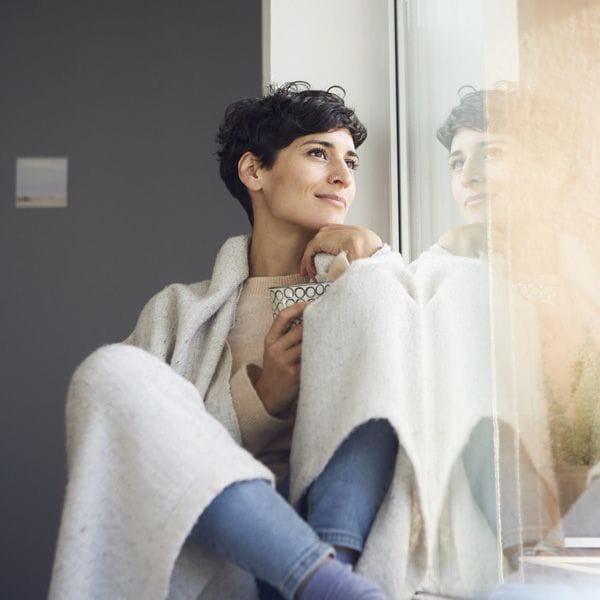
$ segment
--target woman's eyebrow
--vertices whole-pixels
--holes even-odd
[[[313,139],[305,142],[300,145],[302,146],[312,144],[316,144],[321,145],[327,148],[335,148],[335,144],[324,140]],[[353,150],[349,150],[345,153],[348,155],[358,158],[358,154]]]
[[[509,143],[507,140],[500,138],[490,138],[492,139],[483,140],[477,143],[477,148],[481,149],[493,144],[502,145],[506,145]],[[448,159],[460,155],[464,155],[463,149],[457,149],[448,155]]]

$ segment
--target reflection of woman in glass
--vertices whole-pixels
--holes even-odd
[[[533,309],[537,325],[543,372],[551,462],[554,466],[563,532],[566,537],[596,537],[600,535],[600,409],[600,341],[598,288],[590,283],[598,280],[597,262],[592,259],[598,248],[597,221],[593,207],[593,170],[588,168],[590,143],[577,122],[567,125],[577,114],[570,106],[567,114],[545,96],[535,97],[530,92],[493,90],[468,93],[438,132],[438,137],[448,149],[453,193],[468,224],[446,233],[439,242],[448,250],[460,256],[475,257],[487,252],[485,220],[491,215],[491,244],[516,292],[516,298]],[[471,211],[468,199],[483,192],[487,208],[478,212]],[[516,316],[514,327],[521,328],[525,322]]]
[[[478,90],[467,86],[458,91],[468,90],[452,110],[437,132],[437,138],[448,150],[448,163],[451,173],[451,185],[452,195],[465,221],[465,225],[446,232],[438,243],[446,250],[459,257],[476,258],[487,253],[487,222],[501,202],[499,194],[506,190],[512,171],[512,162],[518,153],[517,143],[501,133],[489,131],[487,111],[490,106],[497,110],[512,92],[506,90]],[[556,501],[547,484],[537,471],[520,439],[516,446],[512,427],[500,420],[499,425],[499,469],[501,500],[502,541],[507,555],[515,567],[521,545],[534,546],[545,538],[557,522]],[[497,492],[495,478],[493,429],[491,420],[485,419],[475,428],[463,454],[464,464],[473,493],[492,528],[496,527]],[[490,335],[483,330],[481,335]]]
[[[489,200],[486,189],[486,178],[496,175],[490,166],[500,150],[501,141],[489,138],[485,112],[485,92],[473,90],[462,97],[460,103],[452,109],[445,122],[437,131],[437,139],[449,150],[448,161],[451,172],[451,184],[452,194],[466,224],[487,222]]]
[[[363,228],[342,225],[355,193],[356,148],[367,138],[365,128],[337,94],[290,85],[272,91],[266,98],[240,100],[228,108],[218,136],[221,176],[250,218],[254,233],[228,240],[218,254],[211,282],[169,286],[148,302],[128,343],[104,347],[87,358],[73,377],[68,404],[69,483],[50,597],[163,598],[170,578],[174,597],[218,597],[256,598],[254,576],[267,597],[314,599],[383,599],[379,586],[353,571],[392,476],[398,440],[385,420],[358,426],[341,444],[321,473],[316,473],[301,502],[302,517],[286,502],[287,474],[298,393],[303,326],[289,327],[307,306],[301,303],[283,310],[273,322],[268,287],[303,282],[314,272],[312,258],[317,252],[347,253],[350,259],[368,257],[382,247],[379,236]],[[282,496],[270,485],[276,478]]]

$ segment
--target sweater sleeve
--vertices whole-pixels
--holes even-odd
[[[293,423],[293,415],[284,419],[271,416],[266,410],[254,387],[251,373],[260,369],[255,365],[243,363],[230,380],[231,394],[242,437],[243,445],[251,454],[256,455],[262,451],[274,438]]]

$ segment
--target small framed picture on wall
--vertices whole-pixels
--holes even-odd
[[[25,158],[21,157],[16,159],[16,208],[67,208],[67,181],[68,159],[64,157],[37,157]]]

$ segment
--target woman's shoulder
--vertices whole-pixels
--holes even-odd
[[[148,303],[158,303],[162,304],[167,303],[179,302],[188,300],[191,301],[197,300],[205,296],[209,288],[211,280],[202,280],[202,281],[191,283],[172,283],[167,285],[149,299]]]
[[[174,283],[166,286],[147,301],[139,314],[135,328],[125,342],[150,350],[156,346],[156,340],[160,338],[165,344],[172,336],[182,315],[186,310],[205,296],[210,284],[210,279],[190,284]],[[154,354],[160,354],[156,350]]]

